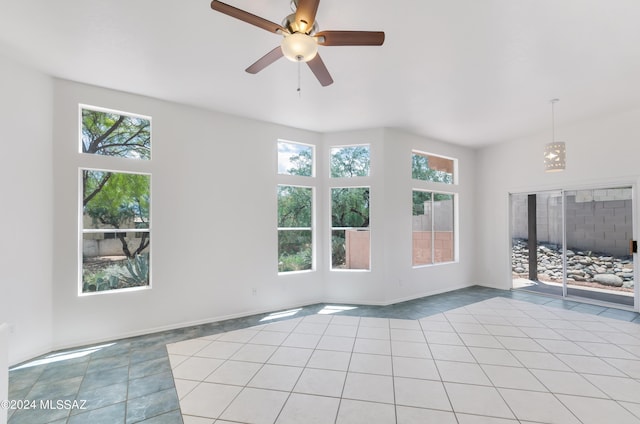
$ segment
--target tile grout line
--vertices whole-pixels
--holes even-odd
[[[580,311],[572,311],[572,308],[574,308],[579,305],[573,305],[573,307],[571,308],[567,308],[566,305],[564,307],[560,307],[557,305],[550,305],[546,307],[550,307],[557,308],[560,310],[569,311],[577,313],[591,315],[589,316],[599,317],[601,316],[600,314],[596,314]],[[636,357],[637,357],[633,352],[628,350],[629,347],[626,345],[619,345],[615,343],[614,344],[619,347],[625,351],[629,352],[631,356]],[[127,397],[124,401],[125,405],[125,421],[126,419],[126,412],[127,412],[126,408],[128,404],[128,400],[129,388],[128,383],[127,385]],[[615,366],[610,364],[613,368],[619,370],[622,374],[628,376],[624,378],[628,378],[633,379],[628,374],[628,373],[622,370]],[[502,296],[495,296],[492,298],[498,298],[511,299],[519,301],[523,300],[516,299],[512,297]],[[550,302],[545,302],[531,303],[533,306],[533,304],[538,305],[546,305],[552,302],[553,301],[548,301]],[[552,352],[549,352],[545,349],[548,353],[550,353],[557,359],[562,362],[566,364],[566,361],[564,361],[556,356],[556,354]],[[36,383],[37,385],[37,382],[40,377],[40,375],[31,386],[31,387],[30,391]],[[87,373],[88,367],[87,369],[83,375],[83,379],[80,384],[82,385],[82,381],[84,381],[84,379]],[[603,317],[601,318],[612,319],[617,319],[610,317],[602,316]],[[167,357],[166,359],[169,364],[170,362],[169,357],[167,351]],[[503,343],[499,341],[502,346],[507,350],[511,350],[506,348]],[[172,377],[173,375],[173,369],[170,365],[171,375]],[[621,321],[632,322],[632,321],[625,320],[621,320]],[[555,329],[547,326],[545,325],[547,327],[555,331]],[[532,340],[536,341],[536,339],[532,339],[531,337],[527,337]],[[640,316],[637,316],[637,317],[633,319],[637,319],[640,318]],[[175,384],[173,388],[175,392],[176,391],[175,386]],[[567,341],[571,341],[572,343],[576,343],[571,340],[567,340]],[[129,363],[129,370],[131,366],[131,363]],[[581,373],[576,372],[576,374],[581,375]],[[351,356],[353,353],[353,347],[352,349]],[[314,347],[313,351],[317,350]],[[530,303],[525,300],[524,301],[525,302]],[[390,343],[392,343],[392,340],[390,340]],[[594,356],[592,353],[590,356]],[[131,380],[127,379],[127,382]],[[176,399],[177,397],[177,391],[176,393]],[[394,400],[395,398],[395,392],[394,394]],[[602,311],[601,313],[605,312],[606,311]],[[131,347],[129,349],[131,352]],[[608,363],[610,362],[606,361],[604,361]],[[344,385],[343,387],[343,392],[344,390]],[[601,356],[597,356],[595,357],[599,357]],[[351,358],[350,356],[350,360],[351,362]],[[393,364],[392,362],[392,366],[393,368]],[[79,394],[79,390],[78,388],[78,392]],[[465,343],[464,340],[463,343]],[[627,348],[624,347],[627,346]],[[193,357],[193,355],[190,356]],[[326,333],[326,328],[325,331]],[[626,334],[628,333],[623,333]],[[308,360],[307,363],[308,365]],[[306,369],[306,364],[305,367]],[[69,418],[70,420],[70,415]]]

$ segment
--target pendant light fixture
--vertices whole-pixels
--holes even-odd
[[[552,142],[546,144],[544,150],[544,158],[545,172],[550,172],[563,171],[566,166],[566,147],[564,142],[559,142],[555,140],[555,114],[554,105],[560,100],[556,98],[551,100],[552,112]]]

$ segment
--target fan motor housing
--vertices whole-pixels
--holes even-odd
[[[291,34],[299,32],[309,35],[314,35],[318,30],[318,24],[315,20],[310,30],[306,30],[302,28],[299,28],[295,18],[297,14],[293,13],[283,19],[282,23],[282,27],[288,30]],[[292,5],[294,3],[292,0]]]

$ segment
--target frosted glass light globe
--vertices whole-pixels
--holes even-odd
[[[296,62],[307,62],[311,60],[317,55],[318,45],[314,37],[308,35],[303,33],[294,33],[284,37],[280,46],[285,57],[290,60]]]

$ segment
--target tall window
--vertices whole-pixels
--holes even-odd
[[[331,270],[370,270],[370,224],[369,220],[370,198],[370,188],[362,185],[367,181],[370,174],[370,144],[362,145],[336,146],[330,148],[330,178],[335,179],[341,178],[339,182],[332,183],[331,192]]]
[[[308,187],[278,186],[278,253],[279,257],[278,270],[280,272],[311,270],[313,264],[312,245],[312,221],[313,189]]]
[[[455,163],[454,159],[447,158],[417,151],[412,151],[412,179],[433,182],[438,182],[448,184],[454,184],[454,167]]]
[[[150,286],[150,198],[151,178],[149,174],[101,169],[80,168],[81,234],[81,293],[87,293]],[[149,160],[151,156],[151,118],[124,114],[117,112],[80,106],[81,133],[80,148],[81,153],[105,156],[102,160],[105,167],[112,168],[112,157],[128,158],[138,160]]]
[[[278,238],[278,272],[283,273],[297,271],[309,271],[314,269],[314,233],[313,229],[314,211],[314,146],[291,142],[279,141],[277,145],[278,153],[278,164],[279,184],[277,188],[277,206],[278,220],[277,224]]]
[[[454,209],[455,203],[453,194],[414,190],[412,212],[413,217],[412,228],[412,238],[413,246],[412,253],[414,266],[418,266],[446,262],[451,262],[455,260],[454,238]]]
[[[331,263],[332,269],[361,269],[366,270],[370,269],[370,237],[369,224],[370,191],[369,187],[342,187],[331,189],[332,211],[332,244]]]
[[[457,160],[450,158],[414,150],[412,154],[412,177],[415,188],[412,193],[412,266],[420,266],[455,261],[455,224],[457,180],[456,170]],[[440,187],[447,192],[434,191],[435,187]]]

